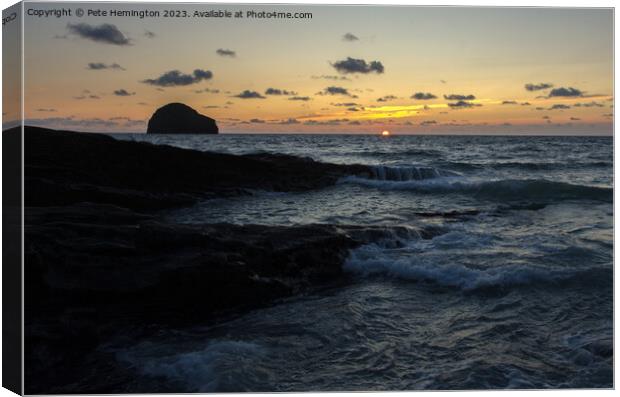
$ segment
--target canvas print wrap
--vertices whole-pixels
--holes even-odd
[[[27,394],[92,393],[352,391],[613,388],[613,9],[600,8],[543,8],[115,3],[27,3],[23,3],[24,117],[3,112],[3,137],[24,132],[24,384]]]

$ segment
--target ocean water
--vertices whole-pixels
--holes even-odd
[[[163,330],[154,338],[142,339],[121,348],[112,344],[105,348],[114,353],[119,364],[140,373],[137,385],[156,385],[162,391],[318,391],[531,388],[609,388],[613,386],[613,139],[602,137],[378,136],[330,135],[218,135],[214,136],[114,135],[120,139],[140,140],[200,150],[239,154],[260,152],[293,154],[324,162],[373,165],[373,178],[343,177],[335,186],[304,193],[257,192],[242,198],[208,200],[192,207],[161,213],[168,220],[185,223],[229,222],[239,224],[289,225],[319,223],[347,225],[371,225],[394,229],[393,237],[375,241],[351,251],[344,267],[354,281],[287,300],[215,326],[181,329]],[[434,230],[432,238],[422,239],[417,230]],[[396,233],[404,228],[412,233]]]

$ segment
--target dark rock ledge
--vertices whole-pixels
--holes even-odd
[[[189,205],[206,198],[226,197],[230,199],[253,190],[282,191],[301,191],[326,187],[346,175],[371,175],[368,167],[326,164],[292,156],[267,154],[240,156],[195,151],[119,140],[103,135],[56,131],[25,127],[25,177],[26,375],[30,380],[28,393],[76,392],[103,393],[124,391],[108,381],[96,382],[107,367],[126,382],[131,373],[119,372],[114,359],[101,352],[100,345],[120,333],[155,333],[162,327],[179,327],[210,324],[261,306],[326,285],[345,281],[342,265],[350,249],[371,240],[391,235],[395,231],[382,228],[338,227],[329,225],[278,227],[255,225],[208,224],[195,226],[166,223],[158,214],[158,210]],[[97,373],[89,390],[77,390],[67,382],[77,380]],[[4,131],[3,134],[15,134],[19,131]]]

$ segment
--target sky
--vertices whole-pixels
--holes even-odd
[[[216,120],[221,133],[379,133],[385,129],[395,134],[561,134],[612,135],[613,125],[613,14],[611,9],[340,6],[175,5],[72,3],[63,6],[73,10],[72,17],[25,15],[24,92],[26,124],[69,130],[109,132],[144,132],[149,118],[156,109],[170,102],[181,102]],[[151,17],[74,15],[78,6],[86,10],[159,11],[159,17]],[[313,14],[311,18],[247,18],[249,10]],[[213,10],[243,11],[244,18],[211,18],[193,14]],[[26,4],[25,9],[37,13],[64,7],[60,4]],[[168,8],[187,12],[189,17],[177,18],[162,17]]]

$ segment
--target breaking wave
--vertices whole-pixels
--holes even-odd
[[[455,177],[460,175],[452,172],[431,167],[399,166],[372,166],[371,168],[373,175],[373,180],[388,181],[413,181],[430,179],[444,177]]]
[[[509,265],[484,268],[474,268],[455,263],[450,264],[418,263],[411,257],[392,258],[382,254],[383,247],[371,244],[352,251],[343,268],[347,271],[365,276],[376,275],[384,275],[407,280],[431,282],[443,287],[452,287],[465,291],[516,286],[538,283],[559,283],[579,278],[583,282],[590,280],[596,283],[602,281],[611,279],[611,268],[602,266],[585,269],[535,266],[531,265]]]
[[[265,353],[264,348],[254,343],[239,341],[220,340],[212,342],[202,350],[179,353],[161,356],[157,345],[146,342],[129,351],[124,351],[117,354],[118,359],[136,366],[145,375],[167,378],[171,381],[180,383],[194,392],[202,393],[220,391],[245,391],[243,380],[250,371]]]
[[[486,199],[492,199],[504,201],[530,199],[564,200],[568,199],[579,200],[595,200],[607,202],[613,202],[613,188],[571,184],[541,179],[511,179],[490,181],[467,179],[469,178],[442,175],[434,169],[428,172],[428,178],[422,178],[400,179],[394,171],[394,176],[386,174],[375,179],[350,176],[342,179],[340,183],[351,183],[386,190],[399,190],[430,194],[441,193],[458,193],[470,195]]]

